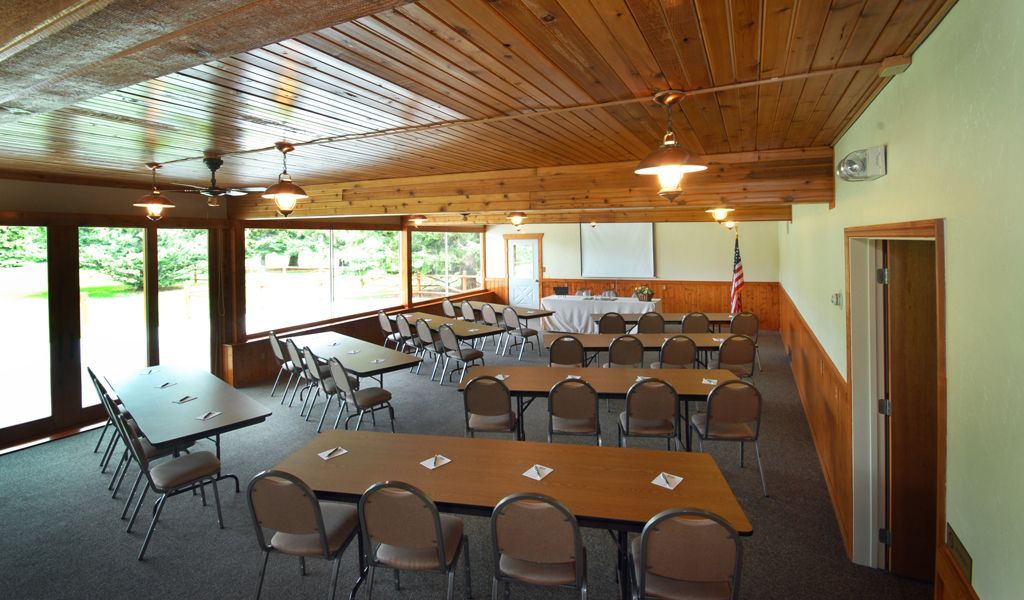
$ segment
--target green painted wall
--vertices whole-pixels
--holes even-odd
[[[845,373],[845,309],[830,305],[829,295],[844,289],[843,228],[929,218],[946,218],[947,351],[948,363],[947,517],[974,558],[973,584],[983,599],[1024,598],[1024,453],[1021,446],[1024,421],[1024,221],[1024,0],[961,0],[914,56],[912,67],[889,84],[835,147],[838,158],[856,149],[885,144],[889,151],[888,176],[872,182],[836,182],[837,208],[796,206],[792,224],[780,226],[780,280],[840,371]]]

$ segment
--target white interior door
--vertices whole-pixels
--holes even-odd
[[[509,296],[509,301],[511,305],[535,308],[539,308],[540,298],[540,288],[539,239],[507,239],[507,265]]]

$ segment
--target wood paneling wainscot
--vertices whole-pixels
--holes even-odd
[[[852,416],[849,389],[846,382],[784,289],[780,289],[781,338],[790,358],[792,371],[820,462],[847,554],[852,557]]]

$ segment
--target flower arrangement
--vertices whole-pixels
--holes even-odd
[[[654,293],[651,287],[645,284],[637,286],[634,291],[634,295],[640,300],[644,301],[648,301],[652,298]]]

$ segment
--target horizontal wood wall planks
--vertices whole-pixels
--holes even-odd
[[[165,162],[162,181],[200,184],[210,179],[200,159],[206,151],[227,155],[217,181],[226,185],[267,185],[281,169],[273,143],[283,138],[298,145],[291,170],[301,185],[421,175],[636,161],[658,144],[665,130],[664,114],[650,99],[653,92],[671,87],[688,91],[674,122],[679,141],[698,154],[829,146],[885,82],[877,68],[886,57],[911,54],[949,9],[950,0],[879,0],[871,2],[795,2],[791,0],[558,2],[517,0],[423,0],[416,2],[378,0],[326,3],[225,0],[198,17],[179,0],[133,12],[125,0],[97,0],[84,4],[81,21],[39,30],[52,3],[15,3],[30,12],[13,27],[0,28],[0,39],[14,40],[15,54],[0,60],[8,73],[40,66],[0,93],[0,132],[6,140],[0,152],[0,176],[147,185],[144,161]],[[154,40],[152,23],[167,25]]]

